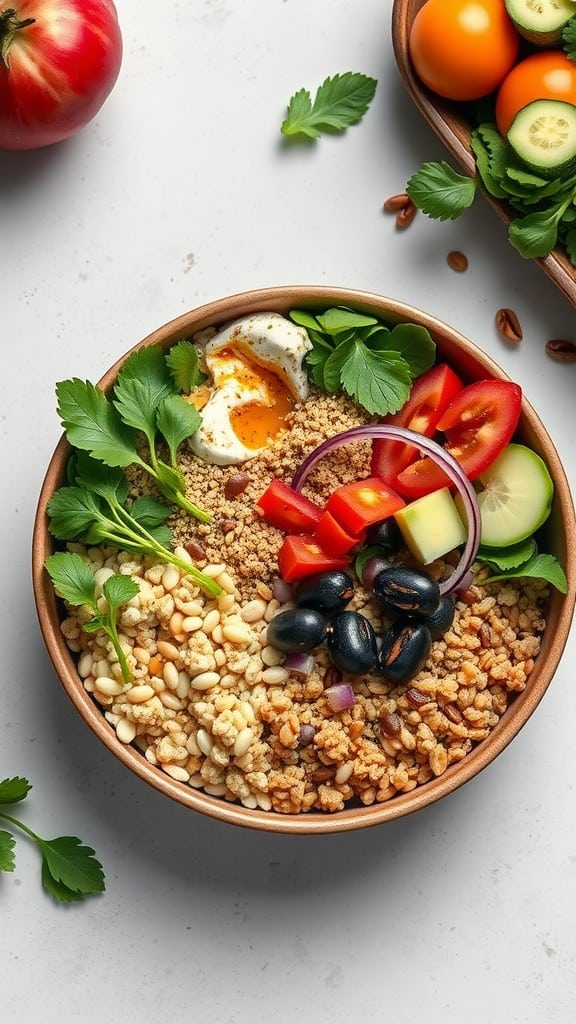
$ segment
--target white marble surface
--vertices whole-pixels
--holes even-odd
[[[0,154],[0,257],[4,382],[0,423],[2,450],[2,651],[0,777],[23,773],[35,784],[24,814],[44,834],[74,833],[95,846],[107,875],[107,893],[77,906],[59,908],[41,891],[37,853],[19,839],[16,872],[0,878],[1,1021],[100,1022],[243,1024],[256,1020],[287,1024],[298,1018],[332,1024],[368,1020],[527,1024],[569,1024],[576,999],[575,929],[576,863],[574,728],[576,709],[573,637],[546,698],[513,744],[473,782],[425,812],[363,833],[297,838],[260,834],[206,820],[156,794],[113,759],[81,722],[52,671],[36,623],[29,572],[32,521],[44,470],[59,436],[53,383],[72,374],[94,380],[131,345],[179,313],[224,294],[282,282],[348,285],[398,297],[451,323],[497,359],[521,384],[558,446],[570,479],[576,479],[574,420],[576,367],[553,363],[543,352],[548,337],[576,338],[575,311],[538,268],[521,260],[506,243],[503,225],[482,201],[459,221],[445,225],[419,218],[401,234],[381,207],[423,160],[446,156],[403,90],[392,53],[389,0],[163,0],[118,0],[126,50],[118,85],[95,121],[69,143],[30,154]],[[344,134],[301,147],[285,147],[278,130],[291,93],[349,69],[378,78],[377,97],[364,121]],[[515,308],[526,331],[521,346],[506,348],[494,329],[494,313],[501,305]],[[449,249],[462,249],[470,259],[469,271],[458,276],[445,265]]]

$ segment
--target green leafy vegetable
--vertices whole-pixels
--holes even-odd
[[[100,893],[105,890],[105,879],[102,866],[95,856],[95,851],[90,847],[83,845],[80,839],[71,835],[48,839],[42,838],[20,820],[3,810],[4,806],[22,801],[32,787],[26,779],[17,777],[0,781],[0,819],[27,835],[36,845],[42,856],[41,880],[44,890],[57,901],[69,903],[80,901],[89,895]],[[13,833],[6,830],[0,830],[0,871],[11,872],[15,867],[15,839]]]
[[[549,554],[539,553],[536,541],[532,536],[517,544],[501,548],[490,548],[480,545],[477,555],[478,561],[491,569],[492,575],[486,579],[484,583],[497,582],[524,577],[545,580],[562,593],[567,593],[567,582],[565,573],[555,557]]]
[[[118,468],[107,469],[100,463],[83,453],[78,453],[71,471],[72,483],[57,490],[48,503],[49,531],[56,539],[64,541],[82,540],[93,545],[107,543],[121,550],[147,554],[175,565],[194,578],[208,595],[217,597],[221,592],[219,585],[195,567],[180,559],[167,546],[171,541],[170,531],[163,525],[171,509],[150,497],[137,498],[130,506],[128,502],[128,484],[124,473]]]
[[[101,630],[109,637],[119,662],[124,682],[130,684],[132,676],[117,632],[117,617],[119,608],[128,602],[139,593],[138,583],[129,576],[117,574],[110,576],[103,585],[102,591],[107,607],[103,610],[99,607],[96,583],[93,573],[86,561],[79,554],[68,552],[58,552],[46,558],[45,565],[57,594],[69,604],[75,606],[85,605],[91,610],[93,617],[81,625],[85,631],[91,633]]]
[[[453,170],[446,161],[425,163],[409,180],[406,187],[406,192],[420,210],[432,218],[441,220],[454,219],[472,205],[475,196],[477,185],[476,179],[462,175]]]
[[[390,328],[373,316],[357,313],[342,307],[334,307],[315,316],[308,311],[292,310],[289,315],[294,322],[305,327],[312,342],[312,349],[307,353],[305,364],[308,374],[316,387],[329,393],[344,390],[371,414],[382,416],[399,410],[408,398],[413,380],[434,365],[436,346],[428,331],[419,325],[402,323]]]
[[[511,244],[525,259],[545,258],[559,244],[563,246],[571,262],[576,265],[576,239],[573,225],[576,218],[576,176],[568,172],[556,178],[546,180],[526,166],[499,133],[494,123],[486,122],[478,125],[471,133],[470,145],[476,159],[476,175],[467,176],[457,173],[445,161],[425,163],[408,181],[406,191],[417,207],[431,218],[445,220],[457,218],[472,204],[480,183],[491,196],[508,204],[512,213],[507,235]],[[576,19],[572,30],[576,41]]]
[[[197,350],[193,343],[182,339],[171,347],[166,355],[166,361],[178,390],[188,395],[192,389],[202,383],[207,378],[200,370]]]
[[[285,120],[281,123],[281,132],[287,136],[304,136],[314,139],[318,138],[322,132],[340,132],[360,121],[367,110],[375,94],[377,83],[375,79],[360,73],[349,72],[328,77],[317,90],[313,102],[310,92],[303,87],[290,98]]]
[[[562,31],[562,42],[563,48],[569,59],[576,61],[576,16],[572,16],[565,25]]]
[[[176,462],[177,449],[184,440],[195,433],[201,421],[199,412],[181,396],[161,346],[145,346],[132,353],[121,368],[110,399],[90,382],[75,378],[57,383],[58,413],[70,444],[75,448],[86,452],[109,467],[125,468],[134,464],[150,475],[162,495],[201,521],[208,523],[210,516],[186,497],[186,484]],[[159,436],[168,446],[170,464],[166,464],[159,456],[157,447]],[[143,456],[140,438],[145,440],[149,454],[149,462]]]

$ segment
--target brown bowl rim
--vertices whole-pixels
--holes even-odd
[[[406,90],[419,110],[435,133],[454,157],[464,172],[472,176],[476,169],[475,157],[470,146],[471,127],[461,112],[462,108],[456,102],[451,103],[434,94],[422,84],[415,73],[409,54],[408,42],[412,21],[426,0],[394,0],[392,11],[392,42],[396,63]],[[555,248],[547,257],[529,260],[538,265],[572,304],[576,306],[576,270],[563,250]],[[510,207],[489,194],[485,189],[481,188],[482,195],[507,226],[513,217]]]
[[[565,596],[554,590],[550,602],[550,613],[557,616],[556,629],[545,631],[543,649],[526,689],[518,695],[492,732],[460,762],[429,783],[377,805],[350,808],[331,814],[316,812],[286,815],[248,808],[209,795],[170,778],[166,773],[150,764],[136,748],[122,744],[100,710],[84,688],[60,630],[57,602],[43,560],[54,547],[47,526],[46,506],[52,493],[60,485],[69,448],[65,436],[61,437],[52,456],[41,487],[33,526],[32,569],[34,599],[41,633],[51,661],[62,686],[84,721],[110,752],[147,784],[184,806],[227,823],[269,832],[296,834],[336,833],[369,827],[409,815],[451,793],[478,774],[502,752],[529,719],[543,697],[557,669],[569,632],[576,599],[576,524],[570,488],[556,449],[533,407],[524,398],[521,435],[545,457],[556,487],[554,523],[564,524],[563,541],[558,556],[563,560],[568,581],[568,592]],[[333,304],[350,305],[365,312],[386,317],[388,321],[413,320],[427,327],[448,359],[470,375],[472,365],[485,376],[509,378],[496,362],[467,338],[432,315],[406,303],[373,292],[320,285],[290,285],[249,290],[201,305],[163,324],[121,356],[97,382],[105,391],[113,382],[126,356],[141,347],[158,343],[165,346],[202,328],[259,311],[285,312],[295,307],[321,308]]]

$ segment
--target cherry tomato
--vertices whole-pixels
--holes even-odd
[[[341,485],[332,492],[326,504],[326,509],[350,535],[358,538],[362,537],[368,526],[386,519],[404,506],[404,500],[379,477],[369,477],[364,479]]]
[[[522,392],[520,386],[510,381],[488,379],[475,382],[463,388],[451,403],[437,424],[437,429],[445,435],[445,448],[460,464],[469,479],[474,480],[487,469],[511,439],[517,426],[521,412]],[[409,501],[446,486],[453,487],[452,482],[439,466],[429,457],[424,457],[411,464],[400,473],[395,483],[395,489]]]
[[[561,100],[576,105],[576,63],[568,58],[564,52],[559,50],[545,50],[528,56],[513,67],[500,86],[496,99],[495,116],[499,131],[505,138],[518,111],[529,103],[539,99]]]
[[[394,425],[409,429],[431,438],[435,432],[437,423],[445,410],[456,395],[464,386],[462,381],[446,363],[439,363],[414,381],[408,400],[399,412],[382,418],[381,423]],[[418,453],[415,447],[398,441],[382,440],[374,440],[372,450],[371,473],[391,483],[405,467],[418,458]]]
[[[352,549],[358,545],[360,538],[349,533],[344,528],[330,512],[324,511],[312,536],[312,541],[318,544],[328,556],[345,557]]]
[[[452,100],[473,100],[488,95],[498,87],[516,60],[519,48],[519,36],[506,11],[504,0],[427,0],[414,17],[409,36],[409,52],[415,71],[426,86],[439,95]]]
[[[108,96],[118,77],[122,56],[122,39],[114,3],[110,0],[0,0],[0,148],[18,150],[38,148],[58,142],[74,134],[94,117]]]
[[[322,515],[322,509],[305,496],[295,491],[287,484],[281,480],[274,478],[256,504],[256,508],[264,517],[268,523],[285,532],[311,533],[316,527]]]
[[[349,563],[349,557],[328,556],[312,538],[299,535],[286,535],[278,553],[278,566],[281,577],[289,583],[315,573],[322,572],[333,569],[342,569],[347,567]]]

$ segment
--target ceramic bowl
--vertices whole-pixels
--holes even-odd
[[[60,628],[62,609],[44,567],[45,558],[55,549],[47,524],[47,505],[52,494],[63,482],[69,449],[66,439],[62,437],[49,464],[39,498],[33,536],[33,586],[40,627],[53,668],[85,725],[92,729],[105,748],[139,778],[183,806],[225,822],[271,832],[290,833],[328,833],[359,829],[387,822],[426,807],[470,781],[505,749],[534,712],[555,674],[569,631],[576,594],[576,526],[569,485],[553,443],[529,402],[524,400],[518,436],[545,459],[555,484],[553,511],[546,527],[546,550],[554,553],[565,568],[569,586],[566,596],[552,589],[541,650],[524,691],[518,695],[487,738],[437,778],[379,804],[352,807],[335,813],[311,812],[292,815],[250,808],[208,794],[175,780],[149,762],[135,747],[121,743],[99,707],[85,690]],[[469,340],[439,320],[400,301],[365,292],[340,288],[295,286],[263,289],[230,296],[189,311],[154,331],[134,348],[157,344],[165,347],[210,325],[221,325],[234,318],[260,311],[287,312],[295,307],[320,310],[335,305],[345,305],[382,318],[391,323],[410,321],[427,327],[436,342],[439,356],[466,379],[506,377],[502,370]],[[97,382],[105,390],[112,385],[122,364],[122,358]],[[78,366],[71,366],[71,376],[79,370]]]
[[[404,84],[412,100],[463,172],[470,175],[475,174],[475,158],[470,146],[471,124],[466,120],[466,105],[446,100],[434,94],[422,84],[415,72],[410,59],[408,45],[411,27],[415,16],[426,0],[394,0],[392,12],[392,36],[395,59]],[[572,304],[576,306],[576,269],[562,249],[556,248],[545,258],[533,260],[554,283]],[[513,213],[508,205],[482,190],[482,195],[507,226],[510,222]]]

